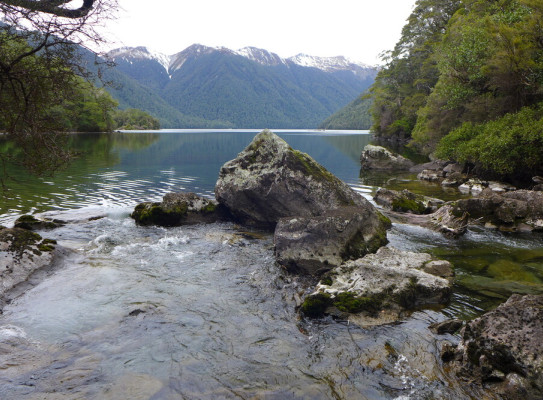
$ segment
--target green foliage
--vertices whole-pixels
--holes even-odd
[[[389,62],[379,74],[371,91],[374,97],[373,118],[373,130],[379,135],[400,138],[411,137],[413,145],[428,154],[434,152],[441,139],[439,154],[460,161],[468,160],[494,173],[509,174],[516,168],[522,168],[525,173],[533,172],[535,155],[529,155],[524,162],[519,155],[528,145],[535,146],[534,153],[543,153],[543,149],[536,138],[539,130],[532,124],[537,118],[532,116],[522,125],[519,120],[530,112],[524,109],[543,101],[543,8],[541,2],[533,0],[452,1],[442,8],[436,0],[419,0],[413,13],[405,27],[400,41],[389,55]],[[429,16],[440,23],[427,22],[422,16]],[[521,146],[518,150],[507,146]],[[425,85],[425,90],[421,90],[421,82]],[[498,133],[498,124],[503,131]]]
[[[486,170],[493,171],[504,176],[518,171],[522,171],[530,176],[543,172],[543,102],[537,107],[526,107],[515,113],[507,114],[495,120],[480,124],[474,124],[470,122],[466,122],[443,138],[437,148],[437,156],[444,158],[467,162],[480,166]]]
[[[370,112],[373,102],[371,98],[363,95],[358,97],[353,101],[329,117],[319,125],[318,129],[356,130],[368,130],[371,126],[371,112]]]
[[[115,122],[115,129],[132,130],[155,130],[160,129],[160,122],[155,118],[146,112],[141,110],[133,109],[129,109],[125,110],[120,110],[116,111],[113,118]]]

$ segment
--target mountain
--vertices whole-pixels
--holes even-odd
[[[372,99],[367,97],[366,98],[363,93],[350,103],[329,117],[319,125],[319,129],[359,130],[369,130],[372,124],[371,113]]]
[[[343,57],[324,58],[300,54],[286,59],[266,50],[250,47],[237,50],[211,47],[195,44],[174,55],[166,55],[154,52],[144,47],[122,48],[111,51],[107,56],[117,65],[114,69],[117,78],[134,90],[118,89],[111,91],[123,107],[136,107],[146,110],[161,120],[163,127],[179,127],[296,128],[312,128],[345,105],[373,83],[376,73],[376,68],[350,61]],[[162,110],[163,115],[156,114],[158,109]]]

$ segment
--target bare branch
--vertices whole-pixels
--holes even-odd
[[[60,7],[64,5],[72,2],[72,0],[2,0],[0,3],[10,6],[22,8],[32,11],[56,15],[57,16],[67,18],[80,18],[85,16],[92,10],[95,0],[84,0],[82,6],[76,9],[71,9]]]

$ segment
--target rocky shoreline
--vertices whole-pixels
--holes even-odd
[[[382,208],[378,209],[307,155],[291,148],[288,144],[270,131],[264,130],[239,155],[221,168],[215,190],[215,201],[189,193],[167,193],[161,202],[148,202],[137,205],[131,215],[138,225],[175,226],[226,221],[273,233],[276,264],[289,273],[306,279],[315,286],[296,300],[301,318],[319,318],[327,315],[368,327],[397,321],[414,310],[433,305],[446,305],[450,300],[454,278],[454,266],[447,261],[436,259],[428,254],[402,251],[387,246],[387,232],[393,222],[408,223],[434,229],[452,238],[466,233],[468,225],[475,224],[508,232],[515,231],[543,231],[543,191],[515,189],[504,185],[481,183],[482,190],[461,174],[460,167],[442,162],[433,162],[434,170],[429,165],[417,166],[388,151],[382,151],[375,146],[365,150],[361,157],[363,168],[419,171],[419,179],[454,182],[459,187],[467,184],[477,197],[448,202],[417,195],[406,190],[399,192],[380,188],[373,199]],[[536,342],[543,332],[543,296],[514,296],[506,304],[467,324],[460,333],[462,341],[458,347],[445,343],[442,352],[444,361],[455,364],[453,370],[460,378],[472,374],[479,385],[495,385],[505,398],[520,396],[530,399],[543,395],[541,356],[537,347],[521,344]],[[63,222],[26,216],[19,219],[14,228],[0,227],[0,308],[18,286],[24,284],[35,271],[50,267],[61,250],[52,242],[31,231],[53,229]],[[456,322],[456,329],[439,327],[436,334],[459,329]]]

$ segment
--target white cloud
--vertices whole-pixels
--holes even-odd
[[[167,54],[173,54],[195,43],[211,46],[223,46],[234,49],[250,46],[263,48],[277,53],[284,58],[300,53],[322,56],[343,55],[355,60],[370,63],[378,63],[378,53],[392,48],[400,36],[401,30],[413,7],[415,0],[338,0],[334,1],[312,0],[278,0],[263,2],[244,0],[214,0],[194,1],[156,0],[151,3],[147,0],[128,0],[120,2],[124,10],[119,13],[119,19],[108,24],[107,28],[116,40],[116,46],[133,46],[142,45]]]

